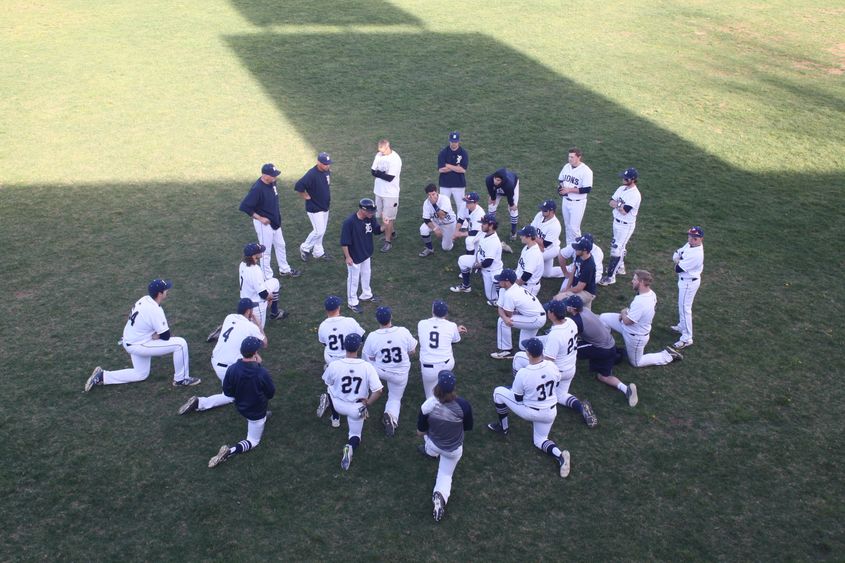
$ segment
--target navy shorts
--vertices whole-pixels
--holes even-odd
[[[616,348],[598,348],[591,345],[586,345],[578,349],[577,355],[578,359],[589,359],[589,368],[591,371],[607,377],[612,376],[612,371],[617,359]]]

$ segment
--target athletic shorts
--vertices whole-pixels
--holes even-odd
[[[376,202],[377,212],[383,219],[391,221],[396,219],[398,212],[398,197],[386,197],[376,196]]]

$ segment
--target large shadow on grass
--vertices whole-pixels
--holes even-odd
[[[245,0],[232,0],[232,4],[255,26],[264,27],[283,24],[294,25],[389,25],[403,24],[421,25],[420,20],[413,15],[382,0],[368,0],[364,2],[356,0],[334,0],[330,1],[320,0],[307,3],[295,3],[279,0],[267,1]]]

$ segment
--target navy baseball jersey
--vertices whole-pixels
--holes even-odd
[[[259,178],[252,186],[240,205],[239,209],[251,217],[253,213],[257,213],[262,216],[270,220],[270,225],[274,230],[281,227],[281,217],[277,187],[276,182],[270,184],[266,184]]]
[[[321,172],[316,165],[306,172],[302,178],[295,183],[294,190],[301,193],[307,192],[310,197],[305,203],[306,212],[311,213],[325,212],[329,210],[331,198],[330,193],[330,171]]]
[[[591,255],[589,258],[585,260],[580,257],[576,257],[574,263],[575,268],[572,286],[576,285],[582,281],[586,283],[584,290],[594,295],[596,294],[596,268],[595,261]]]
[[[358,218],[357,213],[353,213],[342,223],[340,245],[347,246],[354,263],[359,264],[370,258],[373,254],[374,247],[373,242],[373,234],[381,234],[382,231],[381,226],[376,220],[368,218],[362,219]]]
[[[468,153],[463,147],[459,147],[456,151],[452,151],[448,145],[441,150],[438,156],[438,169],[448,164],[460,166],[467,170],[469,161]],[[439,178],[439,186],[447,188],[466,188],[466,174],[451,171],[444,173],[440,173]]]
[[[516,173],[505,168],[501,168],[493,174],[487,176],[485,180],[487,190],[491,199],[498,199],[499,195],[503,195],[507,198],[509,205],[514,205],[514,192],[518,181],[518,177]],[[501,176],[502,180],[498,187],[494,185],[493,180],[494,174]]]

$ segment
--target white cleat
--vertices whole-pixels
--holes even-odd
[[[635,407],[638,403],[638,394],[636,384],[632,383],[628,385],[628,389],[626,393],[626,398],[627,396],[629,407]]]
[[[571,467],[570,458],[570,454],[568,450],[563,450],[560,458],[559,459],[559,473],[561,478],[566,478],[570,473]]]

